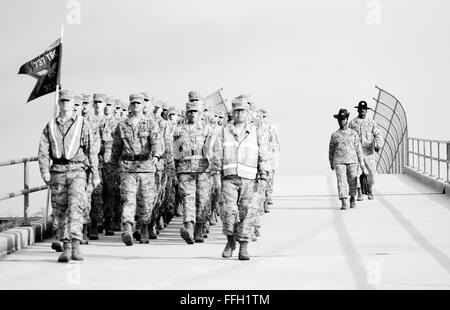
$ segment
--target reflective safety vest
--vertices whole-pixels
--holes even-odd
[[[77,117],[74,122],[65,134],[63,134],[56,123],[56,118],[49,122],[48,127],[49,138],[51,149],[52,157],[56,159],[61,159],[63,158],[69,160],[73,159],[78,152],[81,145],[81,135],[83,123],[83,117]]]
[[[235,175],[248,179],[256,179],[258,162],[259,150],[256,131],[256,127],[252,125],[249,125],[250,131],[243,140],[239,143],[234,136],[229,126],[224,127],[223,144],[223,172],[224,176]]]

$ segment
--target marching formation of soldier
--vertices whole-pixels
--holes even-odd
[[[338,121],[339,129],[331,134],[329,146],[329,161],[331,169],[335,171],[337,179],[338,196],[341,201],[341,210],[347,210],[347,200],[349,195],[350,208],[356,208],[356,200],[361,201],[364,199],[360,178],[361,174],[367,175],[367,195],[369,200],[373,200],[373,186],[375,182],[375,176],[376,170],[375,163],[374,152],[379,152],[384,142],[381,132],[374,120],[366,117],[368,108],[366,101],[360,101],[356,107],[359,115],[348,123],[348,119],[350,114],[347,110],[342,108],[334,116]]]
[[[51,187],[52,217],[57,238],[52,244],[52,248],[61,253],[57,261],[83,260],[79,246],[100,238],[98,234],[113,235],[117,231],[122,231],[122,242],[128,246],[134,245],[134,240],[146,245],[162,231],[175,216],[181,217],[183,224],[179,235],[187,244],[202,243],[208,235],[210,226],[217,225],[219,217],[227,242],[221,256],[229,259],[239,242],[239,260],[249,260],[248,243],[260,236],[261,215],[269,212],[272,203],[273,182],[279,154],[279,139],[275,127],[268,122],[266,110],[257,108],[249,95],[241,95],[232,100],[232,111],[227,113],[204,106],[200,93],[195,91],[189,92],[185,109],[181,110],[153,98],[149,93],[135,93],[130,95],[128,104],[99,93],[89,96],[64,89],[59,92],[59,114],[44,127],[39,146],[39,165],[43,180]]]

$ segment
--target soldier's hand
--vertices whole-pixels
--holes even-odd
[[[334,171],[334,166],[332,165],[330,166],[332,171]]]
[[[45,183],[48,185],[50,181],[50,173],[46,172],[48,173],[44,173],[42,177]]]
[[[379,146],[375,146],[374,149],[377,153],[380,151],[380,147]]]
[[[94,175],[93,178],[93,186],[94,188],[98,186],[99,185],[101,181],[99,176],[98,175]]]
[[[221,175],[219,174],[215,174],[217,175],[214,175],[213,183],[214,189],[216,189],[220,190],[222,185],[221,179]]]

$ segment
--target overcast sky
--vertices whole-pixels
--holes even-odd
[[[68,24],[67,16],[73,12],[66,6],[71,1],[53,0],[0,1],[0,87],[2,95],[0,121],[0,160],[36,155],[41,131],[53,112],[53,94],[25,103],[35,83],[34,79],[25,75],[16,75],[20,66],[44,51],[59,35],[61,24],[65,25],[62,77],[62,86],[86,93],[103,92],[126,100],[130,92],[147,91],[173,105],[181,107],[186,103],[188,90],[199,90],[204,96],[223,86],[225,97],[230,100],[241,93],[251,93],[256,103],[269,111],[272,122],[279,124],[281,139],[281,157],[279,174],[330,174],[327,156],[329,137],[338,125],[332,116],[343,106],[351,110],[351,117],[357,116],[353,106],[363,98],[373,106],[371,98],[377,95],[375,84],[396,95],[403,104],[408,115],[410,136],[450,140],[448,121],[450,113],[449,85],[450,63],[450,0],[377,0],[380,7],[380,24],[372,24],[375,7],[367,0],[310,0],[306,1],[270,0],[229,0],[225,1],[205,0],[114,1],[98,0],[81,1],[80,24]],[[0,167],[1,182],[5,182],[5,170]]]

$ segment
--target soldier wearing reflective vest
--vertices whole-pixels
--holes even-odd
[[[365,101],[360,101],[358,105],[354,107],[358,109],[358,116],[351,120],[348,127],[354,130],[358,133],[363,153],[364,165],[368,173],[368,199],[370,200],[374,199],[372,188],[375,182],[376,166],[374,154],[375,152],[379,152],[384,142],[381,132],[376,122],[372,119],[367,117],[367,110],[371,110]],[[363,200],[359,176],[357,179],[357,186],[358,202]],[[358,168],[358,176],[361,175],[361,170]]]
[[[186,103],[186,123],[180,125],[175,128],[173,136],[174,141],[173,146],[173,155],[178,178],[179,190],[182,197],[183,209],[183,221],[184,227],[181,228],[180,234],[187,244],[199,243],[204,242],[202,232],[203,226],[207,219],[207,211],[206,206],[210,199],[210,189],[211,185],[209,172],[212,155],[213,132],[210,126],[204,126],[200,122],[199,116],[200,106],[198,101],[194,100]]]
[[[67,262],[71,260],[83,260],[79,247],[82,236],[82,214],[85,203],[86,177],[86,171],[90,171],[93,176],[93,182],[96,186],[100,181],[98,170],[98,164],[92,132],[82,117],[78,116],[74,113],[74,99],[73,92],[69,90],[60,90],[59,95],[59,115],[45,126],[40,140],[38,156],[40,170],[43,180],[50,185],[52,206],[58,223],[59,235],[63,244],[63,253],[58,257],[58,262]]]
[[[227,237],[227,244],[222,254],[223,258],[230,258],[236,246],[236,240],[240,242],[239,260],[249,260],[247,248],[249,240],[254,230],[254,224],[258,210],[255,193],[258,185],[265,187],[269,170],[268,161],[270,157],[267,147],[267,136],[255,126],[250,123],[249,116],[249,104],[242,98],[237,98],[232,101],[233,117],[233,123],[227,123],[217,141],[218,151],[214,152],[218,158],[219,168],[222,172],[222,204],[220,213],[223,226],[223,232]],[[216,174],[216,182],[220,183],[220,175]]]
[[[163,153],[164,149],[159,135],[159,131],[157,123],[143,114],[144,100],[142,95],[136,93],[129,96],[131,111],[131,115],[119,123],[114,133],[113,140],[111,163],[114,167],[119,169],[120,179],[120,193],[122,201],[122,217],[121,219],[124,232],[122,235],[122,241],[128,246],[133,245],[132,234],[132,226],[134,225],[136,212],[138,213],[139,226],[141,231],[140,243],[149,243],[148,229],[150,221],[155,198],[156,189],[155,182],[155,165]]]

